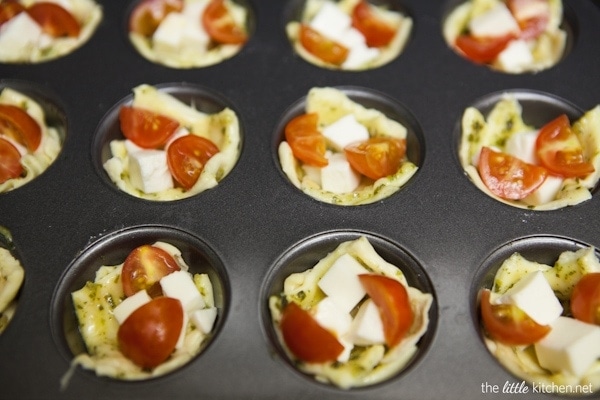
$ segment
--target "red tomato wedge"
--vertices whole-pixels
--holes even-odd
[[[535,38],[545,31],[550,19],[550,6],[548,0],[507,0],[507,6],[518,22],[521,32],[519,37],[526,40]]]
[[[386,344],[390,347],[397,345],[407,334],[413,322],[413,314],[406,288],[400,282],[382,275],[372,274],[359,275],[359,279],[366,291],[378,308],[383,325]]]
[[[0,25],[9,20],[21,12],[25,11],[25,7],[15,0],[8,0],[0,2]]]
[[[181,137],[175,140],[168,146],[167,153],[167,161],[170,172],[175,179],[181,186],[187,190],[194,186],[209,159],[219,152],[219,148],[211,141],[202,137],[191,134]]]
[[[366,42],[369,47],[382,47],[389,44],[397,32],[397,28],[388,22],[377,16],[371,5],[366,0],[361,0],[354,8],[352,12],[352,26],[362,33],[365,38]]]
[[[20,144],[24,145],[30,151],[35,151],[38,147],[41,141],[41,128],[37,122],[25,111],[21,108],[13,105],[0,104],[0,133],[8,136]]]
[[[134,249],[125,260],[122,268],[121,277],[124,293],[126,296],[130,296],[141,290],[145,289],[152,293],[154,290],[153,286],[158,283],[161,278],[173,272],[180,270],[180,267],[169,253],[162,249],[151,245],[143,245]]]
[[[569,120],[567,116],[563,114],[545,125],[541,128],[536,141],[536,151],[541,164],[552,173],[564,177],[584,177],[595,171],[594,166],[584,158],[583,149],[581,144],[577,136],[571,128]]]
[[[0,138],[0,185],[8,180],[16,178],[23,174],[23,168],[20,162],[21,155],[15,146],[8,141]]]
[[[311,363],[322,363],[335,361],[344,348],[333,334],[318,324],[318,323],[310,314],[295,303],[291,302],[283,310],[280,326],[285,344],[295,357],[303,361]]]
[[[75,37],[79,36],[80,30],[80,24],[71,13],[56,3],[48,2],[41,2],[33,4],[26,9],[27,13],[41,26],[43,31],[53,37],[61,37],[66,36],[71,37]]]
[[[149,37],[155,32],[159,25],[170,12],[180,12],[183,8],[183,0],[143,0],[135,7],[131,14],[129,21],[129,31],[137,33],[144,36]]]
[[[480,306],[481,310],[482,321],[489,337],[504,344],[513,346],[524,345],[530,345],[540,340],[550,332],[551,326],[540,325],[534,321],[524,312],[516,306],[509,304],[498,304],[492,305],[490,302],[490,291],[486,289],[481,292]]]
[[[179,127],[179,122],[169,117],[142,108],[127,106],[122,106],[119,115],[121,130],[126,138],[143,148],[157,148],[165,144],[167,140]]]
[[[455,44],[456,46],[467,58],[476,63],[483,64],[490,63],[495,60],[499,53],[503,51],[514,37],[510,35],[500,37],[478,38],[470,35],[464,34],[457,37]]]
[[[600,273],[590,273],[583,276],[575,286],[571,296],[571,311],[574,317],[579,320],[588,323],[600,325]]]
[[[349,51],[346,47],[322,35],[318,32],[305,24],[300,25],[300,42],[304,49],[314,56],[328,63],[340,66],[347,58]]]
[[[346,157],[353,168],[362,174],[374,180],[393,174],[399,169],[406,152],[406,141],[402,139],[386,138],[381,137],[377,138],[371,138],[363,142],[359,142],[346,146],[344,150]]]
[[[142,368],[150,369],[156,367],[167,359],[175,348],[183,326],[184,312],[180,301],[176,299],[167,297],[158,297],[136,309],[120,326],[117,335],[120,350],[124,355]]]
[[[545,168],[535,165],[527,163],[517,158],[505,153],[495,151],[487,147],[483,147],[480,154],[478,168],[479,174],[483,182],[490,191],[496,195],[504,199],[516,200],[523,199],[536,190],[544,181],[548,174]]]
[[[223,0],[212,0],[207,6],[202,16],[202,23],[204,28],[211,38],[217,42],[225,44],[242,44],[246,42],[248,38],[244,29],[238,25],[229,11]]]
[[[285,137],[287,142],[290,146],[295,157],[304,163],[312,166],[321,167],[328,165],[328,161],[325,156],[326,148],[326,140],[317,127],[318,121],[318,115],[315,113],[307,113],[297,116],[288,122],[285,128]]]

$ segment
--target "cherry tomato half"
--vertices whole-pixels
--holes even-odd
[[[495,151],[487,147],[483,147],[480,152],[478,168],[479,174],[483,182],[490,191],[496,195],[504,199],[518,200],[524,198],[536,190],[545,181],[547,174],[547,170],[542,167],[527,163],[517,158],[505,153]]]
[[[151,291],[153,286],[159,282],[161,278],[173,272],[180,270],[180,267],[169,253],[162,249],[151,245],[143,245],[134,249],[125,260],[122,268],[121,277],[124,293],[126,296],[130,296],[141,290],[145,289]]]
[[[484,64],[493,62],[499,53],[503,51],[514,37],[512,35],[508,35],[500,37],[480,38],[465,34],[458,36],[455,43],[456,47],[470,60],[476,63]]]
[[[187,190],[193,187],[209,159],[219,152],[219,149],[212,141],[196,135],[190,134],[174,140],[168,147],[167,152],[167,159],[168,167],[172,175],[179,184]]]
[[[348,56],[349,50],[344,46],[322,35],[318,32],[305,24],[300,25],[300,43],[309,53],[326,62],[335,65],[340,65],[345,61]]]
[[[388,45],[395,35],[397,31],[395,26],[377,16],[367,1],[361,0],[354,8],[352,12],[352,26],[362,33],[365,38],[366,42],[369,47],[382,47]]]
[[[299,160],[308,165],[319,167],[323,167],[329,164],[325,156],[326,148],[326,141],[324,137],[317,127],[318,117],[317,113],[307,113],[297,116],[288,122],[285,128],[285,135],[287,143],[289,144],[295,157]]]
[[[406,141],[402,139],[387,138],[380,137],[376,138],[371,138],[366,141],[354,143],[346,146],[344,150],[346,157],[353,168],[362,174],[374,180],[390,175],[398,171],[406,152]]]
[[[150,37],[155,32],[159,25],[170,12],[180,12],[183,8],[183,0],[142,0],[135,8],[131,14],[129,22],[129,31],[134,32],[146,37]]]
[[[41,129],[38,123],[25,111],[21,108],[13,105],[0,104],[0,133],[4,134],[15,140],[17,142],[27,147],[28,151],[35,151],[38,147],[41,141]]]
[[[571,312],[576,319],[593,324],[600,325],[600,273],[590,273],[583,276],[575,286],[571,296]]]
[[[530,318],[527,314],[517,307],[511,304],[496,304],[492,305],[490,302],[490,291],[486,289],[481,292],[480,306],[481,310],[482,322],[489,337],[504,344],[513,346],[524,345],[529,345],[534,343],[541,339],[550,332],[551,327],[546,325],[540,325]]]
[[[563,114],[545,125],[541,128],[536,141],[536,152],[542,165],[554,174],[565,177],[584,177],[595,170],[593,165],[584,159],[583,148],[577,136],[571,128],[569,120],[567,116]]]
[[[242,44],[246,42],[248,38],[246,33],[243,28],[238,25],[224,3],[224,0],[212,0],[207,6],[202,16],[202,23],[204,28],[211,38],[219,43],[230,44]]]
[[[9,20],[21,12],[25,11],[25,7],[15,0],[8,0],[0,2],[0,25]]]
[[[179,300],[167,297],[157,297],[133,311],[125,321],[121,324],[117,333],[119,348],[124,355],[138,365],[147,369],[154,368],[166,360],[174,350],[180,335],[183,324],[184,315],[183,308]]]
[[[33,4],[26,9],[27,13],[41,26],[43,31],[53,37],[61,37],[66,36],[71,37],[75,37],[79,36],[80,30],[80,24],[71,13],[56,3],[48,2],[39,2]]]
[[[407,290],[400,282],[382,275],[372,274],[359,275],[359,279],[366,291],[378,308],[382,320],[386,344],[390,347],[397,345],[407,334],[413,322],[413,313],[411,308]]]
[[[157,148],[165,144],[167,140],[179,127],[179,122],[169,117],[142,108],[127,106],[122,106],[119,115],[121,130],[126,138],[143,148]]]
[[[23,174],[23,168],[20,162],[21,155],[15,146],[8,141],[0,138],[0,185],[8,180],[16,178]]]
[[[300,360],[311,363],[324,363],[336,360],[343,350],[343,347],[333,334],[318,324],[318,323],[310,314],[295,303],[291,302],[285,307],[283,311],[280,325],[284,341],[290,351]]]

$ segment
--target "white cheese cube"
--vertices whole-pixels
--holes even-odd
[[[367,64],[377,58],[380,54],[380,50],[376,48],[371,48],[365,45],[356,45],[351,47],[348,55],[346,59],[342,65],[343,68],[352,69],[357,69]]]
[[[342,37],[345,32],[351,25],[351,20],[350,16],[343,12],[337,5],[330,1],[325,1],[317,13],[310,22],[309,26],[321,34],[329,38],[337,41]]]
[[[322,189],[328,191],[339,194],[352,192],[360,185],[361,175],[352,168],[343,153],[334,153],[328,159],[328,165],[320,169],[321,176],[320,177]]]
[[[321,326],[335,334],[339,338],[346,334],[349,330],[352,323],[352,318],[350,313],[340,308],[336,302],[329,297],[326,297],[318,303],[314,309],[313,317],[319,324]]]
[[[499,303],[515,305],[523,311],[533,320],[541,325],[547,325],[553,322],[562,314],[563,308],[545,277],[541,271],[535,271],[528,274],[520,280],[502,296],[498,300]]]
[[[7,61],[18,61],[26,59],[33,49],[41,45],[43,34],[41,27],[31,18],[27,12],[21,12],[0,26],[0,59]]]
[[[535,344],[536,355],[541,366],[553,372],[562,372],[578,376],[583,376],[588,369],[600,356],[600,327],[582,322],[572,318],[566,317],[559,317],[551,326],[551,331],[543,338]]]
[[[516,19],[522,21],[537,17],[544,17],[548,15],[550,11],[550,2],[546,0],[532,0],[530,1],[519,1],[513,2],[513,6],[511,10]]]
[[[135,143],[128,139],[127,138],[124,142],[124,146],[128,154],[129,153],[133,153],[147,150],[135,144]]]
[[[523,40],[513,40],[508,45],[497,57],[498,64],[507,72],[518,73],[522,71],[533,63],[534,59],[528,44]]]
[[[202,333],[207,334],[211,332],[213,328],[217,315],[217,307],[204,308],[206,309],[195,310],[190,313],[190,318],[195,327],[201,331]]]
[[[164,296],[171,297],[180,300],[185,312],[190,312],[195,310],[204,308],[205,304],[200,293],[194,283],[191,274],[182,270],[170,273],[159,280]]]
[[[157,53],[166,55],[171,54],[175,54],[188,49],[198,52],[203,52],[206,48],[209,41],[208,34],[201,28],[200,19],[194,21],[192,16],[184,15],[183,13],[171,12],[164,18],[152,36],[154,49]]]
[[[379,310],[372,299],[367,299],[360,307],[353,321],[351,331],[351,340],[357,345],[365,345],[365,346],[385,343],[385,337],[383,327]]]
[[[339,343],[343,346],[343,350],[337,358],[337,361],[342,362],[346,362],[350,359],[350,355],[353,348],[354,348],[354,344],[350,341],[348,339],[341,337],[343,338],[338,338]]]
[[[343,151],[344,147],[351,143],[364,141],[369,139],[369,133],[366,127],[359,123],[356,119],[353,114],[349,114],[343,117],[342,117],[333,123],[325,127],[322,131],[323,134],[328,141],[330,145],[339,151]]]
[[[534,164],[538,164],[536,152],[536,142],[538,134],[538,131],[529,131],[527,132],[519,132],[512,135],[508,138],[505,144],[505,152],[527,163]]]
[[[338,43],[346,47],[351,50],[356,47],[362,47],[366,46],[366,40],[364,36],[361,32],[354,28],[350,27],[343,32],[342,36],[338,38]]]
[[[118,305],[113,309],[113,314],[118,323],[121,324],[136,310],[143,305],[151,301],[151,298],[145,290],[140,290],[133,295],[126,298]]]
[[[509,34],[518,34],[520,30],[518,23],[515,19],[506,5],[502,2],[498,2],[496,6],[470,20],[469,25],[469,29],[471,34],[476,37],[497,37]]]
[[[547,203],[555,199],[558,193],[561,189],[563,185],[563,179],[556,176],[548,175],[540,187],[539,187],[533,192],[522,200],[524,203],[531,205],[539,205]]]
[[[348,254],[344,254],[337,259],[319,281],[318,285],[325,294],[331,297],[344,312],[350,312],[360,301],[365,296],[366,292],[359,279],[358,276],[362,274],[367,274],[370,272],[365,268],[352,256]]]
[[[136,188],[146,193],[154,193],[173,188],[174,186],[172,177],[168,168],[167,159],[167,155],[165,151],[157,150],[143,150],[129,153],[129,172],[131,184]]]

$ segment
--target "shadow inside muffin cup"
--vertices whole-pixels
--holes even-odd
[[[103,166],[105,162],[112,157],[110,145],[111,141],[125,139],[120,126],[119,113],[122,106],[129,106],[133,103],[134,95],[130,94],[119,101],[103,116],[96,129],[92,146],[92,162],[97,173],[106,184],[119,191],[116,185],[109,177]],[[216,114],[228,108],[234,111],[239,118],[239,113],[233,105],[225,98],[219,94],[207,88],[201,86],[183,82],[184,83],[166,83],[153,85],[158,91],[165,93],[205,114]],[[239,128],[240,140],[236,162],[239,160],[239,154],[243,146],[244,136],[242,121],[239,120]]]
[[[368,109],[374,109],[383,113],[386,117],[399,123],[405,127],[407,132],[406,139],[406,158],[419,168],[422,166],[425,156],[425,143],[424,134],[420,124],[416,118],[406,106],[395,99],[381,92],[366,88],[357,86],[337,86],[333,88],[342,92],[352,101]],[[286,140],[285,135],[285,127],[293,118],[302,114],[306,113],[306,108],[307,96],[304,96],[291,105],[283,114],[275,127],[272,139],[272,151],[275,163],[279,166],[279,170],[286,180],[288,179],[283,170],[278,152],[279,145]]]
[[[277,356],[291,369],[309,382],[330,387],[334,386],[316,380],[311,376],[297,369],[297,362],[289,357],[282,343],[274,325],[269,307],[269,298],[273,296],[280,296],[283,292],[284,282],[287,277],[294,273],[303,272],[314,267],[317,263],[344,242],[356,240],[362,236],[366,237],[377,253],[384,259],[402,271],[409,285],[433,296],[433,300],[429,309],[427,330],[417,343],[418,349],[402,369],[386,380],[370,385],[354,387],[350,390],[357,390],[366,389],[382,385],[389,381],[394,380],[408,372],[424,358],[433,341],[437,327],[438,319],[438,311],[437,300],[433,286],[423,266],[405,249],[385,238],[366,232],[350,231],[330,231],[306,238],[290,247],[274,262],[270,269],[261,289],[261,297],[260,312],[263,331],[269,344]]]
[[[79,330],[79,326],[71,294],[85,286],[87,282],[93,282],[97,270],[103,266],[121,265],[132,250],[140,246],[161,241],[172,245],[181,251],[182,257],[188,266],[191,274],[207,274],[213,287],[215,306],[218,312],[214,327],[202,346],[202,350],[196,357],[200,356],[218,335],[224,324],[227,315],[230,295],[230,286],[224,265],[216,253],[201,239],[179,229],[163,226],[148,225],[128,228],[107,235],[90,245],[79,254],[66,269],[54,292],[51,303],[51,327],[54,340],[63,356],[70,362],[77,355],[88,351]]]
[[[561,22],[559,28],[566,33],[566,38],[563,52],[554,65],[549,66],[543,70],[552,68],[559,64],[568,57],[577,42],[579,34],[579,25],[576,14],[567,1],[561,0],[562,2],[563,13]],[[446,33],[448,21],[452,14],[459,7],[471,0],[446,0],[442,7],[442,14],[440,30],[446,43],[457,56],[484,68],[488,68],[496,72],[510,74],[510,72],[502,71],[485,64],[477,64],[470,60],[455,47],[454,43],[450,43]],[[542,71],[527,71],[522,73],[538,73]]]

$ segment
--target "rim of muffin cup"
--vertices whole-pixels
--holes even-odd
[[[402,56],[410,42],[413,40],[415,19],[413,13],[404,0],[368,0],[372,5],[385,7],[388,10],[398,12],[405,16],[409,17],[413,20],[413,25],[401,50],[395,57],[380,65],[364,69],[354,70],[350,70],[316,65],[296,52],[294,45],[290,40],[286,31],[287,24],[291,22],[301,22],[307,0],[289,0],[284,8],[281,31],[290,47],[290,51],[296,56],[304,62],[314,67],[327,70],[344,73],[362,73],[378,69],[390,64]],[[338,2],[338,0],[333,0],[333,2]]]
[[[57,156],[43,172],[25,184],[5,192],[0,193],[0,196],[4,194],[16,191],[45,175],[48,170],[54,165],[63,152],[65,143],[67,139],[69,130],[68,120],[64,105],[58,96],[52,90],[30,81],[15,79],[0,79],[0,91],[7,88],[17,91],[35,101],[42,109],[44,113],[46,125],[57,129],[60,141],[60,149]]]
[[[565,236],[546,234],[540,234],[516,238],[500,245],[487,254],[473,276],[469,296],[470,311],[473,327],[479,337],[481,346],[485,349],[487,355],[510,375],[520,380],[525,379],[514,374],[495,357],[485,344],[486,337],[480,312],[479,299],[480,290],[491,289],[495,275],[504,261],[516,252],[520,254],[527,260],[548,265],[553,268],[556,261],[562,252],[579,250],[592,247],[595,251],[596,257],[600,258],[600,251],[597,247],[583,241]],[[529,386],[534,382],[524,380]],[[580,396],[584,399],[588,396]],[[556,396],[557,392],[552,394]]]
[[[496,73],[511,75],[527,75],[538,74],[556,67],[562,63],[572,52],[578,39],[579,33],[579,23],[576,14],[568,2],[561,0],[563,8],[562,20],[559,26],[560,29],[566,32],[566,36],[565,47],[562,54],[556,63],[538,71],[528,71],[517,73],[508,72],[493,68],[489,65],[483,64],[478,64],[470,60],[456,49],[453,44],[448,42],[443,34],[446,21],[452,12],[458,7],[463,4],[470,2],[472,0],[446,0],[442,7],[442,16],[440,20],[440,31],[444,42],[457,57],[474,66],[483,68]]]
[[[392,197],[403,190],[412,183],[421,170],[425,157],[425,136],[422,128],[418,120],[409,108],[401,102],[391,96],[379,91],[361,86],[348,85],[329,87],[341,91],[352,101],[366,108],[375,109],[383,113],[387,118],[392,119],[400,123],[407,129],[406,146],[406,156],[409,161],[415,164],[418,168],[412,177],[402,186],[388,197]],[[281,177],[297,192],[304,196],[326,204],[330,204],[312,196],[305,193],[293,184],[283,170],[278,152],[278,148],[281,142],[285,141],[285,126],[295,117],[305,113],[308,93],[291,104],[279,118],[275,126],[272,136],[272,152],[274,162]],[[357,204],[349,207],[366,206],[374,203]],[[348,207],[348,205],[332,204],[330,205],[338,207]]]
[[[217,190],[229,177],[239,162],[244,146],[244,122],[241,114],[235,105],[227,98],[216,91],[204,86],[188,82],[157,83],[150,85],[159,91],[170,95],[188,105],[192,104],[198,111],[210,114],[218,113],[226,108],[231,109],[238,117],[240,141],[237,158],[231,170],[220,179],[217,186],[192,195],[172,200],[149,199],[138,197],[123,191],[111,180],[103,165],[111,156],[110,144],[111,140],[124,140],[125,138],[120,128],[119,113],[121,106],[129,105],[133,103],[134,96],[131,92],[116,103],[105,113],[96,127],[92,143],[92,162],[97,175],[112,189],[124,195],[143,202],[168,203],[194,198],[209,190]]]
[[[356,391],[366,391],[387,385],[403,378],[425,358],[435,338],[438,324],[439,313],[435,289],[424,267],[412,253],[401,245],[387,238],[371,232],[356,230],[332,230],[315,234],[300,240],[290,246],[271,264],[260,289],[260,297],[261,301],[259,310],[261,327],[270,352],[274,354],[278,362],[284,365],[289,372],[307,383],[345,393]],[[381,257],[401,270],[404,274],[409,285],[433,296],[433,300],[428,312],[429,318],[427,330],[417,343],[418,349],[400,370],[388,378],[377,383],[343,389],[331,383],[322,382],[317,380],[313,376],[302,371],[295,366],[295,360],[289,356],[280,340],[272,320],[269,304],[269,297],[280,295],[283,291],[283,283],[288,276],[293,273],[302,272],[314,267],[317,263],[344,242],[355,240],[363,236],[367,238],[369,242]]]
[[[462,134],[462,120],[464,112],[468,107],[473,107],[479,110],[486,120],[490,112],[499,101],[507,94],[516,99],[522,107],[522,119],[526,124],[538,129],[555,118],[564,113],[572,122],[582,117],[585,112],[577,105],[559,96],[546,92],[534,89],[510,88],[485,94],[465,106],[455,124],[452,132],[455,164],[464,178],[481,193],[497,202],[512,208],[538,212],[552,212],[566,207],[549,210],[543,210],[532,208],[517,207],[510,204],[504,203],[482,191],[467,175],[460,161],[459,152]],[[598,182],[590,192],[594,195],[599,188]],[[567,207],[576,207],[586,202],[584,202]]]
[[[130,31],[129,26],[133,11],[139,4],[149,0],[135,0],[129,1],[129,5],[125,8],[125,14],[122,21],[122,34],[133,52],[147,62],[151,64],[157,65],[176,70],[190,70],[207,68],[217,66],[222,63],[235,58],[248,46],[256,31],[257,27],[257,14],[254,6],[250,0],[229,0],[239,6],[243,7],[247,13],[247,19],[245,25],[248,39],[234,55],[223,59],[216,63],[207,65],[200,65],[184,66],[186,67],[168,65],[164,63],[146,58],[138,49],[131,40],[129,35]]]
[[[72,260],[63,273],[52,295],[50,321],[52,337],[62,357],[70,364],[76,355],[87,352],[83,338],[79,331],[71,293],[84,287],[87,282],[93,282],[97,270],[102,266],[112,266],[122,264],[129,253],[139,246],[161,241],[171,244],[178,248],[189,267],[189,273],[204,273],[208,275],[213,286],[215,305],[218,311],[214,327],[203,343],[198,354],[184,364],[163,374],[142,379],[128,380],[96,375],[95,371],[79,367],[77,371],[97,378],[126,382],[143,382],[159,379],[183,370],[201,358],[218,338],[228,317],[231,294],[230,282],[223,262],[214,249],[200,237],[178,228],[162,225],[141,225],[122,229],[105,235],[87,246]]]

